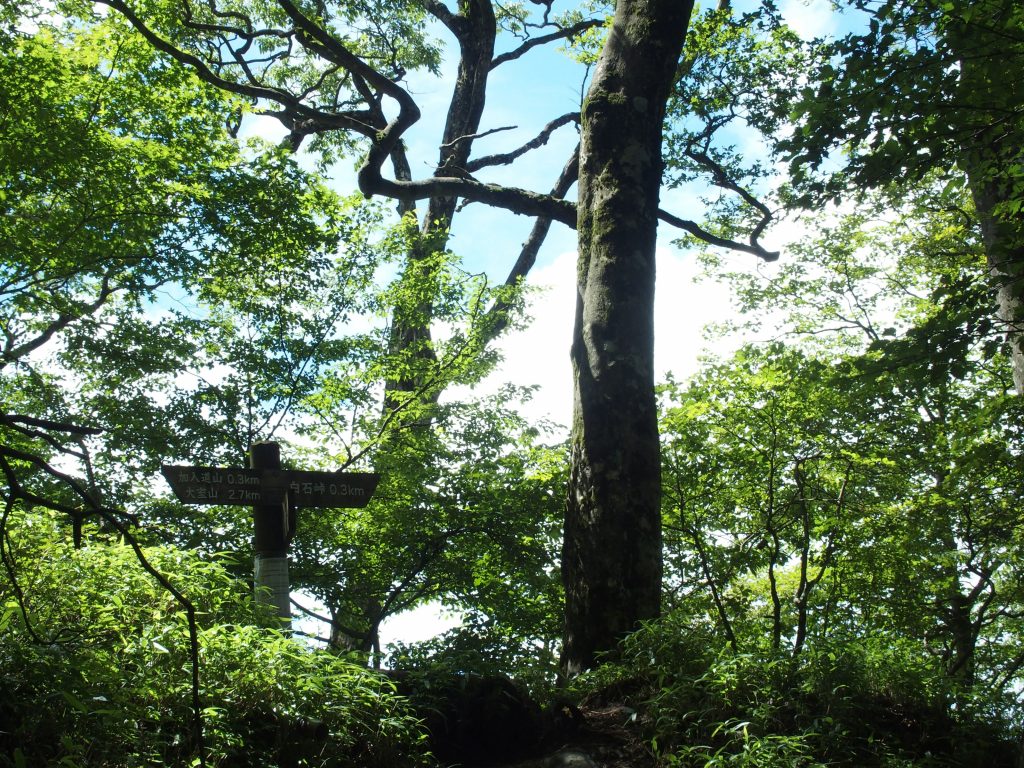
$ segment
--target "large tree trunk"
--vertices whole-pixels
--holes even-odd
[[[579,239],[578,292],[572,359],[575,383],[570,476],[562,565],[566,596],[566,619],[563,658],[566,673],[573,674],[594,666],[600,654],[614,650],[623,636],[659,614],[662,570],[660,503],[660,454],[654,388],[653,349],[653,315],[657,214],[662,173],[661,148],[665,106],[674,78],[692,8],[692,0],[619,0],[611,29],[583,107],[579,183],[578,225]]]

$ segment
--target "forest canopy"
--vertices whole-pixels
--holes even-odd
[[[612,4],[383,3],[71,1],[0,4],[0,669],[0,765],[533,765],[581,750],[590,764],[624,766],[1017,766],[1024,741],[1024,456],[1023,451],[1024,291],[1024,11],[1012,0],[841,2],[834,8],[621,0]],[[365,507],[290,510],[291,624],[280,621],[253,580],[253,513],[246,506],[184,505],[162,480],[161,465],[246,467],[254,443],[281,443],[286,469],[375,472],[381,481]],[[536,389],[500,381],[500,341],[530,325],[534,271],[566,233],[577,242],[572,409],[549,424],[528,407]],[[704,280],[729,290],[732,319],[707,330],[708,351],[696,370],[655,379],[654,338],[678,332],[654,324],[655,263],[677,253],[701,262]],[[461,625],[426,642],[381,642],[387,620],[423,605],[454,612]],[[834,13],[830,34],[800,36],[797,13]],[[537,66],[567,79],[553,104],[537,84]],[[531,82],[538,90],[529,109],[515,99]]]

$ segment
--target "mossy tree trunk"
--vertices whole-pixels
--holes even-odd
[[[582,111],[578,217],[579,248],[577,304],[572,359],[575,383],[570,476],[562,566],[566,595],[564,663],[568,675],[592,667],[602,653],[613,651],[619,640],[642,621],[659,615],[662,571],[662,543],[660,513],[660,455],[654,387],[653,318],[657,216],[662,173],[661,147],[665,106],[674,79],[692,9],[692,0],[620,0]]]
[[[1006,186],[985,178],[978,179],[979,174],[969,174],[972,194],[979,222],[990,275],[996,295],[996,326],[1005,334],[1013,364],[1013,378],[1017,393],[1024,396],[1024,230],[1019,217],[1009,216],[999,211],[1000,206],[1011,201],[999,191]]]
[[[978,175],[970,173],[972,194],[979,222],[990,275],[996,298],[995,316],[997,328],[1005,335],[1013,365],[1013,378],[1016,392],[1024,396],[1024,228],[1019,220],[999,212],[999,205],[1010,202],[999,192],[1001,185],[985,179],[978,179]]]

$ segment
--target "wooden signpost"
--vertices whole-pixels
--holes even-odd
[[[254,585],[258,600],[268,600],[277,607],[279,615],[286,620],[290,619],[290,592],[288,576],[288,546],[295,532],[298,507],[354,508],[366,506],[379,482],[379,474],[290,470],[281,468],[279,443],[265,442],[252,445],[250,452],[250,468],[233,468],[163,465],[161,471],[177,498],[186,504],[252,506],[254,521]]]

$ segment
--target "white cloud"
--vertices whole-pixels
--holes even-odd
[[[701,270],[692,253],[659,248],[655,309],[655,370],[657,379],[662,380],[670,371],[678,379],[689,377],[698,370],[700,354],[707,348],[702,331],[708,324],[722,321],[733,314],[728,290],[717,282],[695,282]]]
[[[505,381],[522,386],[539,385],[539,391],[523,411],[532,420],[550,419],[562,425],[570,424],[572,407],[572,377],[569,353],[572,336],[576,296],[576,252],[563,252],[546,265],[534,269],[528,282],[545,290],[531,302],[530,313],[534,319],[526,329],[507,333],[498,346],[505,358],[501,365],[477,390],[492,393]],[[666,248],[659,248],[655,312],[655,376],[661,381],[669,371],[680,379],[696,373],[701,353],[706,349],[702,331],[708,323],[723,321],[733,313],[727,288],[715,283],[694,281],[700,270],[693,255]]]
[[[836,33],[838,26],[838,16],[832,7],[830,0],[783,0],[779,7],[780,13],[792,29],[803,38],[807,40]]]
[[[462,625],[463,621],[462,616],[445,608],[439,602],[433,601],[418,607],[387,618],[380,627],[380,635],[381,647],[386,648],[393,643],[400,642],[408,644],[427,641],[438,635]]]
[[[288,132],[279,120],[269,116],[250,113],[244,116],[239,131],[239,138],[244,140],[253,137],[258,137],[271,144],[277,144],[284,139]]]
[[[502,364],[479,388],[486,392],[494,391],[504,383],[526,386],[539,385],[540,389],[524,410],[532,420],[548,419],[567,426],[571,418],[572,396],[572,379],[569,355],[574,320],[576,252],[563,252],[546,265],[535,267],[531,272],[528,282],[544,291],[534,295],[529,310],[532,320],[527,328],[507,332],[496,345],[505,358]]]

